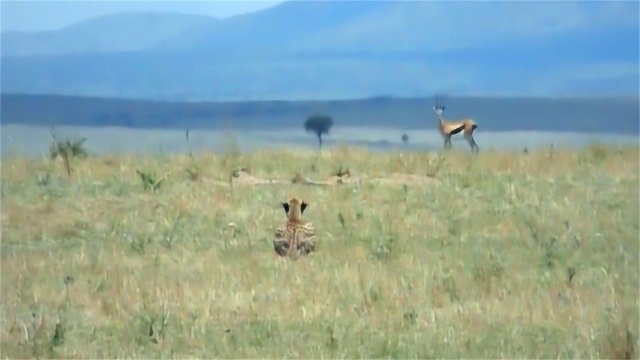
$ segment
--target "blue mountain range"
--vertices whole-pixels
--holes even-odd
[[[395,1],[314,1],[292,0],[261,11],[219,19],[204,16],[161,13],[116,14],[93,19],[56,31],[30,33],[2,32],[2,93],[50,94],[160,100],[202,101],[206,100],[321,99],[359,98],[380,95],[415,97],[442,92],[470,96],[638,96],[638,2],[439,2]]]

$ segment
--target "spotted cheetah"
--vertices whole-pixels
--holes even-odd
[[[303,201],[301,202],[295,198],[293,198],[287,202],[283,202],[282,205],[287,215],[287,221],[276,229],[275,234],[275,238],[273,242],[276,253],[281,256],[287,256],[294,260],[301,255],[307,255],[315,250],[315,227],[312,223],[302,220],[302,215],[308,205]]]

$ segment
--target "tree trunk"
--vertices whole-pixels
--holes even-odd
[[[322,134],[318,134],[319,145],[319,149],[323,148],[322,147]]]
[[[70,159],[68,153],[63,153],[65,154],[62,154],[64,166],[68,175],[68,177],[71,177],[71,170]]]

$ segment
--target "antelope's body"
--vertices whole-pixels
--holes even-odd
[[[473,152],[478,152],[479,148],[473,137],[474,132],[478,126],[473,119],[469,118],[454,120],[444,120],[442,116],[445,106],[436,105],[434,108],[436,114],[439,122],[439,130],[444,140],[444,145],[445,149],[451,149],[451,137],[456,134],[462,132],[465,138],[469,144]]]
[[[307,222],[302,219],[302,214],[308,205],[304,202],[301,202],[294,198],[283,204],[282,205],[287,215],[287,221],[275,230],[274,248],[277,254],[281,256],[288,256],[295,260],[300,255],[306,255],[315,250],[315,227],[311,222]]]

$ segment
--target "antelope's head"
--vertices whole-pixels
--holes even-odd
[[[287,215],[287,218],[291,221],[295,221],[300,220],[301,217],[308,204],[303,201],[300,201],[295,198],[291,198],[288,202],[283,202],[282,205]]]
[[[445,109],[445,106],[440,102],[438,100],[433,108],[433,109],[436,114],[438,118],[441,118],[442,114]]]

